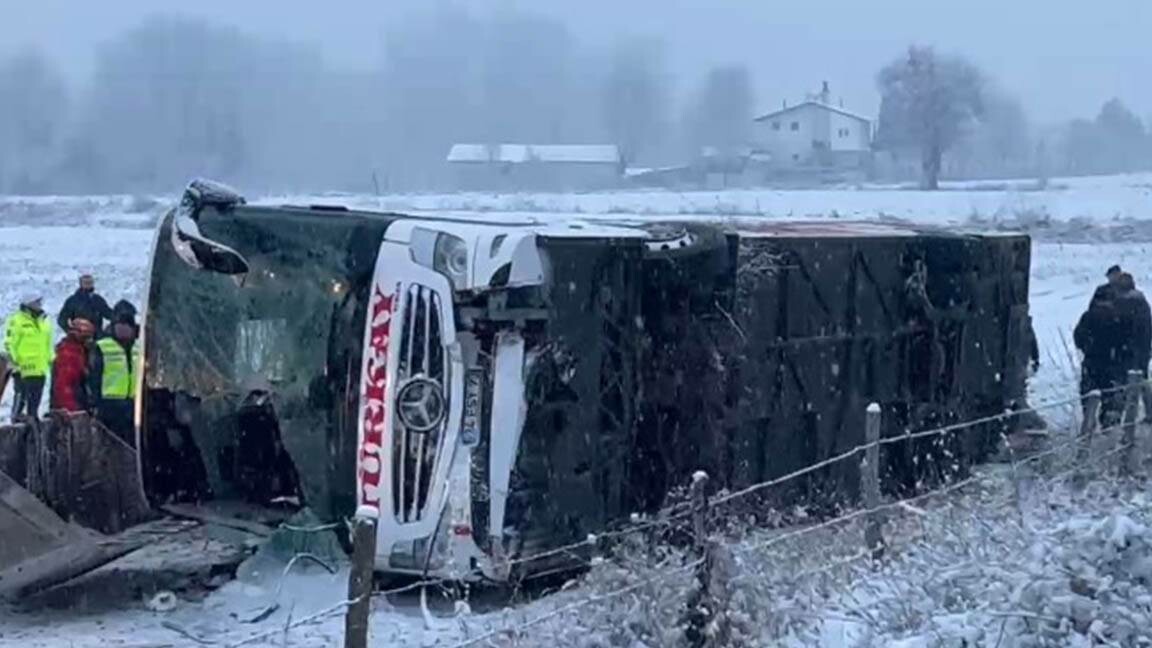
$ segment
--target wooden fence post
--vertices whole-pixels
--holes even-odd
[[[1093,390],[1083,397],[1083,417],[1080,433],[1081,438],[1089,438],[1093,436],[1098,429],[1102,397],[1100,390]]]
[[[697,588],[689,595],[686,613],[687,621],[686,638],[690,647],[697,648],[705,646],[708,640],[707,628],[716,612],[711,601],[710,587],[712,578],[711,571],[711,556],[707,535],[707,501],[706,488],[709,477],[705,471],[697,471],[693,474],[690,489],[694,555],[700,563],[696,570]]]
[[[1135,435],[1140,403],[1143,374],[1138,370],[1129,370],[1125,392],[1125,403],[1122,427],[1123,432],[1122,439],[1124,446],[1122,453],[1122,473],[1129,475],[1133,472],[1133,462],[1136,457],[1135,447],[1136,439]]]
[[[883,514],[875,510],[880,504],[879,463],[879,444],[881,428],[881,408],[879,404],[871,403],[866,410],[865,441],[867,445],[861,467],[861,487],[865,509],[871,511],[866,517],[865,536],[865,544],[873,560],[878,560],[884,556],[884,541],[882,533]]]
[[[361,507],[354,518],[352,532],[353,552],[349,582],[348,599],[350,603],[346,614],[345,635],[344,648],[367,648],[376,547],[378,510],[371,507]]]
[[[692,503],[692,511],[694,544],[698,558],[702,557],[705,551],[707,538],[706,521],[707,501],[706,488],[709,477],[705,471],[698,471],[693,475],[690,490],[690,495]]]
[[[1091,447],[1096,434],[1099,429],[1102,400],[1102,393],[1098,390],[1093,390],[1084,396],[1082,400],[1083,408],[1083,417],[1077,446],[1076,459],[1077,465],[1084,466],[1091,455]]]

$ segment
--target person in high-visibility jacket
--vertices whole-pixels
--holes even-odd
[[[136,343],[138,328],[134,320],[135,309],[122,308],[118,303],[113,321],[104,337],[97,341],[90,356],[90,391],[96,404],[96,419],[128,444],[135,446],[134,407],[135,391],[141,367]]]
[[[19,310],[7,320],[5,328],[5,350],[11,362],[15,396],[12,417],[14,421],[25,417],[33,419],[37,418],[47,378],[53,359],[52,327],[43,309],[43,300],[39,294],[29,294],[22,299]]]

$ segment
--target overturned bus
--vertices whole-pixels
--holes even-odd
[[[197,181],[158,226],[150,273],[143,338],[145,369],[138,400],[139,452],[144,489],[154,505],[233,506],[244,515],[285,515],[306,506],[323,520],[340,521],[364,506],[379,508],[378,570],[461,579],[509,577],[510,562],[526,575],[555,565],[519,560],[624,524],[633,513],[659,511],[670,491],[704,468],[720,487],[737,488],[772,478],[848,450],[862,441],[864,410],[871,401],[884,406],[886,436],[1001,413],[1023,395],[1030,241],[1025,236],[960,234],[892,224],[550,221],[489,215],[408,216],[325,206],[253,206],[224,186]],[[949,447],[894,444],[884,448],[885,488],[898,491],[986,456],[1000,432],[987,426],[948,440]],[[777,494],[782,501],[854,496],[857,465],[844,461]]]

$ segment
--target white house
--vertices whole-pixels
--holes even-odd
[[[613,188],[621,183],[624,166],[620,148],[612,145],[455,144],[448,152],[447,161],[454,170],[456,188],[460,190],[519,191],[566,191]]]
[[[872,138],[872,120],[833,104],[826,81],[821,92],[810,96],[802,102],[762,116],[755,119],[754,137],[757,151],[771,156],[773,166],[780,168],[828,168],[851,169],[864,167],[870,157]]]

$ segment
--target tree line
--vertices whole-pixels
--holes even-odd
[[[663,44],[647,37],[628,38],[596,48],[581,45],[561,23],[529,13],[509,10],[483,19],[460,9],[440,7],[414,17],[385,33],[382,58],[355,72],[334,68],[314,47],[266,39],[204,20],[160,15],[146,19],[98,50],[91,78],[73,88],[47,58],[32,50],[0,62],[0,193],[170,192],[194,174],[223,178],[254,191],[350,190],[357,191],[422,190],[446,187],[445,155],[454,142],[619,143],[631,165],[653,165],[683,157],[684,149],[713,139],[709,129],[718,129],[721,141],[746,141],[753,101],[747,70],[740,66],[720,68],[703,81],[690,111],[678,112]],[[716,110],[728,115],[721,120],[707,112]]]
[[[661,41],[639,36],[597,46],[579,42],[562,23],[517,9],[481,17],[459,8],[440,5],[390,28],[383,38],[383,55],[354,72],[327,63],[316,47],[264,38],[205,20],[159,15],[146,19],[98,49],[90,78],[72,85],[45,56],[30,50],[0,62],[0,193],[169,192],[197,174],[223,178],[255,192],[322,190],[400,191],[450,188],[445,156],[453,142],[617,143],[633,167],[687,163],[705,147],[732,154],[755,146],[752,121],[758,106],[748,68],[741,63],[717,66],[681,89]],[[875,145],[891,157],[924,172],[928,187],[940,176],[1043,172],[1106,173],[1150,166],[1147,127],[1117,100],[1109,101],[1094,119],[1073,121],[1050,133],[1031,126],[1019,102],[968,61],[914,47],[879,73],[880,106]]]

